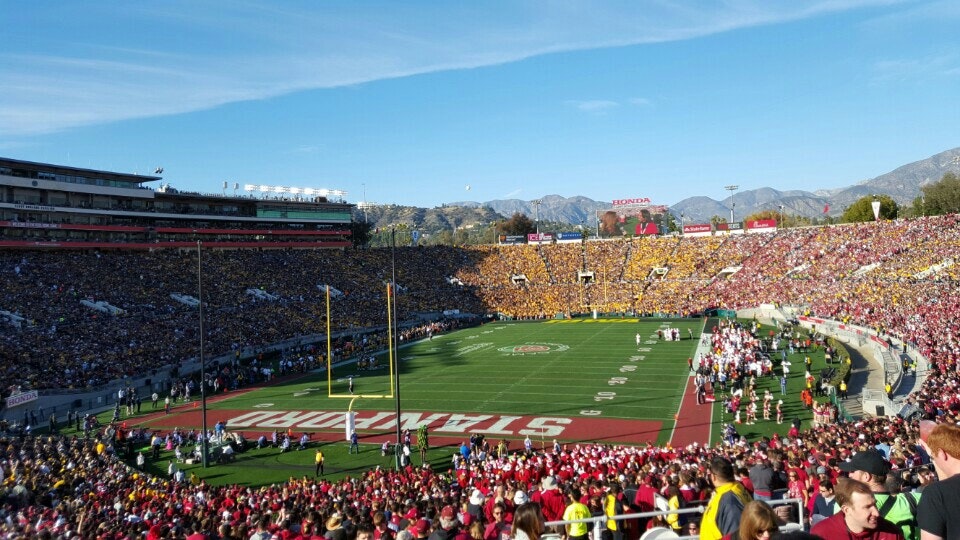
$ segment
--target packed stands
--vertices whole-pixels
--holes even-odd
[[[453,508],[457,521],[491,523],[493,502],[503,502],[506,512],[514,511],[517,491],[547,507],[551,486],[580,489],[586,503],[603,496],[614,483],[630,496],[623,499],[625,511],[651,511],[653,493],[665,494],[677,488],[687,504],[709,499],[712,489],[707,467],[712,456],[723,456],[734,462],[737,478],[746,480],[748,468],[767,458],[777,471],[803,471],[803,489],[816,493],[818,483],[839,477],[839,463],[856,452],[887,443],[894,470],[907,472],[922,463],[915,427],[901,420],[876,419],[847,424],[821,426],[787,439],[777,437],[752,444],[740,439],[710,447],[695,444],[685,448],[612,446],[596,444],[559,445],[501,454],[491,447],[453,465],[457,474],[442,474],[431,469],[409,466],[399,471],[371,469],[358,478],[331,481],[320,478],[292,478],[283,484],[253,488],[241,486],[214,487],[176,473],[163,479],[142,472],[118,459],[127,445],[94,438],[48,437],[5,438],[0,455],[0,466],[4,470],[7,520],[0,527],[6,533],[39,538],[125,538],[147,534],[147,538],[184,538],[193,533],[216,534],[218,538],[246,539],[259,528],[279,537],[312,538],[347,520],[360,529],[378,521],[377,512],[384,512],[389,536],[412,525],[425,528],[422,538],[440,526],[445,507]],[[141,445],[155,435],[135,428],[124,436]],[[176,433],[186,446],[195,443],[196,433]],[[665,523],[653,520],[638,524],[642,528]],[[944,420],[957,421],[954,410]],[[548,520],[559,520],[561,516],[547,515]]]
[[[626,279],[634,281],[647,279],[655,268],[667,267],[671,256],[679,240],[678,238],[660,237],[642,237],[635,240],[632,247],[632,255],[627,268]]]
[[[578,272],[584,269],[584,245],[578,241],[571,243],[563,243],[541,246],[546,268],[555,284],[569,284],[578,282]]]
[[[591,311],[694,315],[710,307],[741,308],[764,302],[805,306],[811,313],[882,329],[897,336],[922,333],[908,308],[930,321],[949,316],[956,281],[960,234],[956,215],[887,222],[784,230],[771,234],[603,241],[541,246],[421,247],[396,250],[399,309],[405,318],[455,309],[468,313],[497,313],[516,318],[545,318]],[[88,388],[136,373],[148,373],[196,355],[197,309],[172,299],[170,294],[197,295],[197,254],[191,250],[160,250],[145,252],[105,252],[26,251],[0,253],[0,311],[16,315],[0,336],[0,358],[6,360],[0,383],[35,388]],[[363,250],[211,250],[204,253],[202,268],[207,322],[207,342],[211,355],[258,347],[301,335],[322,332],[325,327],[325,285],[342,293],[332,300],[332,327],[337,330],[383,326],[385,288],[394,273],[390,249]],[[119,310],[116,315],[86,308],[81,302],[103,302]],[[578,281],[577,272],[585,266],[594,279]],[[42,376],[50,365],[56,366],[53,376]]]
[[[253,488],[238,486],[214,487],[184,478],[156,478],[118,459],[125,450],[108,439],[86,438],[0,434],[0,474],[5,501],[0,528],[8,537],[65,538],[185,538],[196,532],[211,538],[246,539],[259,530],[281,538],[314,538],[347,522],[362,528],[386,520],[380,538],[400,537],[409,521],[421,537],[449,520],[448,505],[460,521],[492,522],[484,501],[476,506],[471,499],[500,497],[510,512],[516,491],[543,502],[550,486],[577,487],[593,510],[613,482],[632,494],[679,491],[687,502],[708,499],[712,489],[706,466],[714,455],[730,458],[740,479],[753,464],[768,458],[781,470],[803,471],[804,489],[815,494],[817,484],[839,476],[838,464],[855,452],[881,445],[889,448],[889,459],[898,473],[923,463],[916,424],[897,418],[864,419],[850,424],[826,423],[787,438],[750,442],[736,437],[712,447],[627,447],[590,444],[537,448],[525,455],[488,452],[481,461],[457,463],[454,476],[412,467],[399,471],[371,470],[354,480],[291,479],[282,485]],[[960,420],[960,341],[960,298],[955,261],[960,252],[957,215],[914,220],[780,231],[774,234],[656,241],[642,247],[623,241],[593,242],[561,250],[525,246],[400,249],[396,257],[400,308],[404,316],[452,309],[534,318],[581,311],[586,303],[629,306],[638,312],[696,313],[711,307],[748,307],[763,302],[795,304],[818,316],[869,326],[910,343],[932,362],[925,385],[910,398],[929,417],[954,423]],[[195,253],[165,250],[144,253],[0,252],[0,311],[19,314],[27,323],[1,322],[2,385],[30,388],[81,388],[179,363],[194,354],[196,309],[172,299],[170,293],[193,294],[197,281]],[[221,352],[318,331],[323,325],[325,283],[343,292],[334,304],[333,326],[340,328],[383,325],[382,290],[392,274],[389,250],[329,251],[276,251],[216,251],[204,254],[203,273],[209,348]],[[570,271],[557,257],[582,248],[589,270],[608,270],[607,281],[590,283],[587,302],[581,287],[552,272]],[[677,273],[653,280],[642,269],[649,264],[676,265]],[[80,299],[105,301],[123,311],[113,316],[83,306]],[[645,497],[624,500],[631,509],[649,510]],[[420,326],[406,337],[412,339],[432,329]],[[248,288],[263,291],[276,299],[247,294]],[[136,431],[125,436],[143,440],[151,434]],[[730,275],[720,275],[722,268],[742,267]],[[527,284],[509,279],[524,272]]]

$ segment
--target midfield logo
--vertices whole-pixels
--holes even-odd
[[[520,345],[516,345],[498,348],[501,353],[512,355],[521,355],[544,354],[555,352],[563,352],[569,349],[567,345],[552,343],[531,343]]]

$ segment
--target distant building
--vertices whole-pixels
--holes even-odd
[[[257,186],[248,186],[247,191],[261,190],[260,194],[236,195],[240,185],[234,184],[231,197],[224,182],[224,195],[183,192],[161,184],[157,190],[142,184],[163,180],[158,176],[135,175],[0,158],[0,248],[103,249],[193,248],[200,239],[207,248],[340,248],[349,246],[353,204],[328,200],[327,190]]]

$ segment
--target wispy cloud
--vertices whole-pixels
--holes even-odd
[[[956,53],[946,53],[914,58],[887,59],[875,62],[873,66],[874,75],[872,80],[873,84],[908,82],[924,82],[932,79],[944,77],[954,77],[960,75],[960,59]]]
[[[604,114],[625,105],[629,105],[639,107],[647,107],[652,106],[652,102],[648,99],[644,98],[631,98],[622,102],[611,100],[570,100],[567,103],[581,111],[588,113],[600,115]]]
[[[522,193],[522,189],[520,187],[509,192],[504,194],[502,197],[504,199],[516,198],[518,196]]]
[[[497,65],[548,53],[689,39],[751,26],[768,25],[876,4],[888,4],[891,0],[716,0],[694,3],[661,1],[574,5],[560,0],[504,3],[495,7],[456,3],[413,3],[367,4],[350,2],[304,3],[240,2],[225,6],[177,0],[160,3],[131,4],[119,12],[112,3],[96,2],[25,5],[7,14],[5,53],[0,55],[0,137],[59,131],[79,126],[203,110],[239,101],[263,99],[309,89],[328,88],[439,71]]]
[[[619,102],[607,100],[589,100],[585,101],[571,101],[570,103],[578,109],[585,112],[596,114],[602,114],[612,109],[614,109],[620,106]]]
[[[323,147],[320,145],[301,145],[290,149],[285,152],[287,154],[315,154],[319,152]]]
[[[927,24],[944,24],[955,26],[960,17],[960,4],[953,0],[937,0],[910,4],[905,9],[901,9],[875,17],[864,23],[864,27],[870,28],[878,32],[884,32],[897,31],[908,25]]]

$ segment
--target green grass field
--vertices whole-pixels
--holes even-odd
[[[402,348],[397,355],[401,358],[400,383],[401,402],[403,410],[534,415],[579,416],[583,410],[602,418],[673,420],[688,373],[687,358],[693,355],[697,339],[659,343],[655,335],[660,325],[679,327],[685,337],[688,326],[698,338],[700,321],[588,319],[571,321],[493,323],[440,336]],[[269,402],[277,409],[289,410],[313,407],[328,410],[346,410],[349,399],[327,398],[327,375],[323,373],[280,388],[266,388],[218,405],[227,409],[250,409]],[[355,365],[333,368],[332,393],[349,397],[346,378],[353,374],[356,394],[390,395],[386,354],[381,359],[382,370],[356,372]],[[357,410],[393,410],[393,399],[357,399],[353,406]],[[635,336],[639,332],[643,341],[638,352]],[[665,440],[670,431],[663,432],[658,440]]]
[[[422,341],[400,348],[400,397],[403,412],[491,415],[541,416],[589,419],[595,427],[627,421],[661,421],[659,432],[646,433],[643,440],[662,445],[669,440],[688,374],[687,359],[695,354],[703,322],[698,319],[612,319],[526,322],[495,322]],[[208,426],[236,411],[336,411],[339,419],[351,403],[346,377],[353,375],[356,395],[391,395],[386,353],[380,356],[381,369],[357,372],[355,363],[333,368],[331,393],[341,397],[329,397],[327,372],[316,372],[293,381],[234,395],[209,405]],[[262,485],[313,473],[313,450],[280,454],[275,448],[244,452],[233,465],[218,465],[204,471],[197,465],[181,466],[215,483]],[[358,475],[374,466],[393,466],[393,457],[381,457],[379,443],[363,442],[360,455],[347,455],[348,444],[343,440],[323,443],[329,476]],[[803,354],[790,356],[794,366],[785,400],[788,421],[796,416],[807,419],[811,415],[800,407],[797,397],[803,384]],[[395,399],[360,397],[353,401],[353,409],[360,414],[372,411],[394,411]],[[428,458],[435,466],[446,467],[455,443],[442,440],[432,448]],[[741,427],[741,432],[754,438],[777,431],[785,434],[788,424],[763,423]],[[679,328],[683,339],[676,342],[658,341],[657,330],[666,327]],[[721,422],[732,420],[716,406],[712,420],[712,441],[717,441]],[[618,441],[616,436],[593,439],[589,431],[564,440],[599,440],[640,443],[635,439]],[[169,455],[166,451],[158,462],[150,465],[150,471],[165,476]],[[758,389],[770,388],[779,399],[779,385],[775,379],[763,379]],[[513,449],[518,449],[522,435],[507,436]],[[823,352],[814,356],[814,368],[823,367]],[[343,427],[327,430],[343,439]],[[392,428],[382,428],[379,433],[392,434]],[[246,431],[265,432],[269,430],[240,428]],[[688,339],[687,327],[692,330],[694,339]],[[430,433],[436,440],[445,435]],[[551,441],[536,440],[537,446]],[[635,335],[642,337],[638,348]]]

